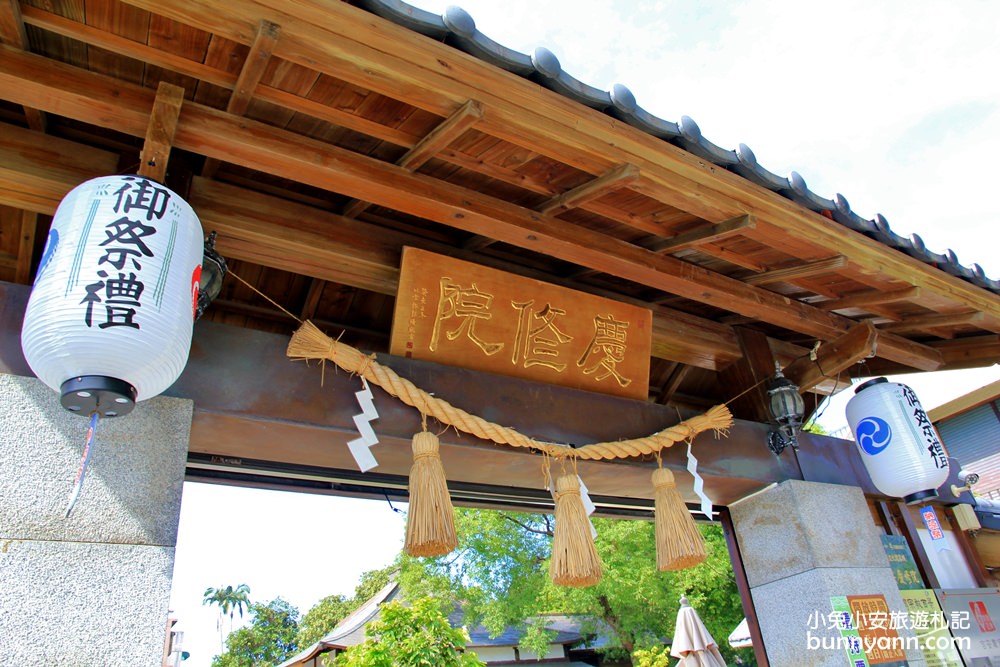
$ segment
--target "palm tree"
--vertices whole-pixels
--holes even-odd
[[[219,616],[217,623],[217,628],[220,634],[220,653],[223,649],[223,636],[222,619],[227,614],[230,619],[230,634],[232,630],[234,613],[238,611],[242,619],[244,609],[249,607],[250,603],[248,595],[250,590],[246,584],[240,584],[234,588],[230,585],[223,588],[207,588],[203,595],[203,604],[218,606]]]

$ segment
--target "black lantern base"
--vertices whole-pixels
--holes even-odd
[[[82,376],[66,380],[61,386],[61,405],[68,411],[88,417],[96,412],[102,417],[124,416],[131,412],[135,406],[137,391],[131,384],[119,379],[103,376]]]
[[[905,504],[910,505],[917,504],[924,501],[928,501],[937,497],[938,495],[936,490],[930,489],[932,490],[925,490],[913,493],[908,495],[903,498]]]

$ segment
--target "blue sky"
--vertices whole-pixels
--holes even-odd
[[[827,3],[793,1],[615,0],[415,0],[412,4],[440,14],[448,4],[459,4],[473,16],[480,31],[503,45],[529,54],[540,45],[556,53],[564,70],[588,84],[607,90],[615,83],[627,85],[643,108],[670,121],[692,116],[708,139],[728,149],[746,142],[764,167],[781,175],[797,170],[815,192],[827,198],[841,192],[860,215],[869,218],[881,212],[898,234],[918,233],[935,253],[952,247],[963,264],[979,263],[991,278],[1000,279],[996,160],[1000,152],[1000,79],[993,70],[1000,61],[1000,2],[964,0],[946,3],[912,0],[904,4],[849,0]],[[333,593],[351,594],[361,572],[388,564],[402,544],[403,518],[381,502],[187,484],[184,492],[172,603],[192,657],[187,666],[206,667],[218,646],[214,612],[200,604],[205,587],[247,583],[255,601],[282,595],[305,612],[316,600]],[[996,367],[976,372],[908,380],[928,408],[1000,377]],[[843,398],[827,410],[827,426],[843,424]]]

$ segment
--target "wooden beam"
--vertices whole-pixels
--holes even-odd
[[[779,282],[793,282],[798,279],[820,275],[833,272],[846,266],[849,261],[842,254],[826,259],[770,271],[745,278],[744,283],[751,285],[761,285]]]
[[[21,12],[19,0],[0,0],[0,42],[5,43],[22,50],[28,50],[28,40]],[[37,108],[23,106],[28,126],[35,131],[44,132],[47,124],[45,116]]]
[[[409,172],[401,168],[320,141],[194,103],[185,104],[175,140],[178,147],[346,195],[585,266],[651,287],[752,317],[756,317],[825,341],[845,332],[854,322],[669,256],[658,255],[621,240],[461,187]],[[0,89],[11,90],[16,101],[59,108],[63,113],[83,121],[134,133],[137,119],[143,118],[142,107],[149,108],[149,90],[0,46]],[[935,370],[941,362],[931,349],[900,337],[883,339],[879,354],[922,370]]]
[[[682,364],[676,364],[666,381],[661,385],[659,394],[656,397],[656,402],[660,404],[669,404],[672,398],[691,370],[694,366]]]
[[[756,228],[756,221],[752,216],[742,215],[708,227],[685,232],[666,239],[658,239],[643,246],[650,250],[659,253],[670,253],[707,243],[716,242],[745,232]]]
[[[167,165],[175,134],[182,103],[184,99],[184,89],[161,80],[158,87],[152,111],[146,131],[144,144],[140,156],[138,175],[146,177],[161,183],[165,182]]]
[[[459,138],[483,118],[483,108],[476,100],[469,100],[409,150],[397,161],[397,165],[409,171],[414,172]],[[344,206],[343,215],[349,218],[355,218],[368,207],[369,203],[358,200],[353,200]]]
[[[315,318],[316,312],[322,296],[324,288],[328,282],[313,278],[310,282],[307,294],[302,308],[300,312],[300,319],[304,321]]]
[[[242,116],[246,111],[271,58],[272,50],[280,35],[280,26],[262,19],[258,24],[256,37],[245,60],[227,105],[227,111],[235,115]],[[213,177],[221,164],[219,160],[209,158],[202,169],[202,175],[206,177]]]
[[[625,188],[634,183],[640,178],[640,170],[632,164],[623,164],[584,184],[556,196],[535,208],[542,214],[554,214],[562,211],[580,207],[588,202],[599,198],[609,193]]]
[[[727,401],[733,414],[737,418],[763,423],[769,423],[771,419],[767,394],[767,380],[775,375],[775,360],[766,336],[761,332],[743,327],[735,327],[742,354],[741,359],[722,371],[719,377]]]
[[[0,204],[42,214],[51,215],[67,192],[80,183],[96,177],[116,173],[118,158],[116,154],[19,127],[0,123]]]
[[[30,284],[31,272],[38,218],[38,214],[30,211],[22,211],[19,239],[19,247],[15,272],[15,281],[22,284]]]
[[[897,333],[905,333],[916,332],[931,329],[940,329],[971,324],[980,324],[985,320],[984,313],[977,311],[971,311],[962,313],[940,314],[912,317],[908,317],[902,321],[880,325],[879,330]]]
[[[816,351],[814,360],[812,354],[799,358],[784,368],[783,373],[803,391],[807,391],[827,379],[837,380],[841,373],[854,364],[873,355],[875,351],[879,334],[875,327],[869,322],[862,322],[853,327],[841,337],[823,344]]]
[[[909,287],[903,289],[892,291],[871,290],[817,303],[818,307],[828,311],[833,311],[882,305],[904,301],[916,301],[921,296],[921,287]]]

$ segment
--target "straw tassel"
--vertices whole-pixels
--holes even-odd
[[[591,525],[581,498],[579,480],[576,474],[566,472],[557,478],[555,488],[555,532],[553,542],[550,572],[553,582],[558,586],[584,587],[597,584],[601,580],[602,572],[600,560],[595,547],[591,531]]]
[[[452,503],[448,492],[446,478],[439,452],[439,438],[434,434],[423,430],[412,438],[413,462],[409,477],[409,507],[405,543],[405,551],[408,555],[425,557],[445,555],[454,550],[457,544]]]
[[[661,467],[653,471],[652,480],[655,492],[655,528],[658,569],[662,571],[677,570],[693,567],[704,561],[707,555],[704,540],[685,504],[677,488],[672,471]]]

